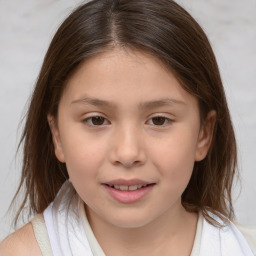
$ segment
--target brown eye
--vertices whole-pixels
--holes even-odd
[[[162,116],[158,116],[151,118],[149,122],[151,125],[156,126],[163,127],[169,124],[172,120],[166,117]]]
[[[96,116],[91,118],[93,125],[102,125],[104,122],[104,118],[99,116]]]
[[[104,117],[100,116],[91,116],[93,117],[89,117],[83,120],[84,124],[85,123],[89,126],[101,126],[105,125],[105,123],[106,119]]]
[[[160,125],[160,126],[165,124],[166,118],[164,117],[155,117],[153,118],[152,118],[154,126],[155,125]]]

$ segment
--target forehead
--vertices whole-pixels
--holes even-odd
[[[84,98],[105,99],[105,105],[114,105],[119,103],[126,104],[130,103],[134,104],[139,101],[145,101],[171,98],[173,102],[182,102],[195,101],[196,99],[184,90],[181,85],[172,72],[165,67],[162,62],[155,57],[147,53],[138,51],[116,49],[101,53],[83,62],[69,80],[64,91],[64,98],[72,102],[76,102]]]
[[[115,48],[113,49],[106,50],[91,57],[83,62],[77,69],[68,81],[72,83],[75,79],[76,81],[81,77],[88,79],[90,78],[89,73],[93,74],[97,73],[100,75],[104,75],[105,78],[113,78],[117,80],[118,78],[127,77],[129,71],[129,74],[137,75],[136,78],[141,77],[146,74],[147,76],[142,78],[150,77],[161,74],[165,73],[166,74],[173,75],[163,63],[162,61],[151,54],[143,51],[128,49]],[[92,78],[96,79],[100,79],[102,77],[98,76]],[[132,75],[131,79],[135,77]]]

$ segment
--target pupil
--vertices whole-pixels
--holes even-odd
[[[153,118],[153,123],[156,125],[163,125],[165,120],[165,118],[163,117],[157,117]]]
[[[104,123],[104,118],[98,116],[96,117],[92,117],[92,123],[95,125],[100,125]]]

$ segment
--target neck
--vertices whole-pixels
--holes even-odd
[[[198,216],[194,213],[189,213],[181,206],[167,211],[158,218],[151,222],[141,227],[133,228],[124,228],[113,225],[106,221],[90,210],[86,209],[88,220],[96,238],[106,255],[116,256],[117,255],[166,255],[167,251],[172,253],[167,255],[190,255],[192,250],[195,236]]]

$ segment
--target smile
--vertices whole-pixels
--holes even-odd
[[[125,191],[134,191],[143,187],[145,187],[148,185],[129,185],[131,186],[123,185],[114,185],[110,187],[114,188],[118,190]]]
[[[148,183],[144,181],[138,180],[128,180],[130,181],[124,180],[117,180],[102,184],[110,196],[112,198],[116,201],[121,202],[119,203],[129,204],[134,203],[141,200],[143,198],[148,194],[150,193],[150,192],[156,184],[157,183]]]

